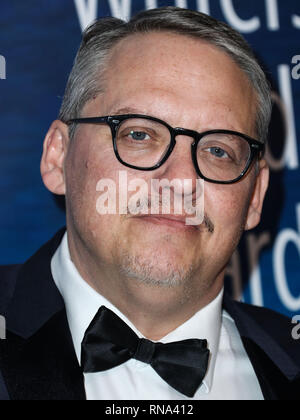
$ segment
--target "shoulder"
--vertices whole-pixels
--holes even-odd
[[[261,307],[245,303],[235,301],[227,296],[224,299],[224,308],[234,320],[242,336],[254,337],[262,342],[265,336],[265,338],[277,343],[283,348],[288,349],[293,352],[298,360],[300,359],[300,333],[298,341],[296,338],[294,332],[297,326],[293,320],[285,315],[265,307]]]
[[[230,298],[227,295],[224,299],[224,309],[226,309],[235,321],[245,328],[247,327],[247,323],[251,322],[254,323],[262,329],[270,334],[274,333],[276,336],[285,335],[292,326],[292,320],[288,317],[272,309],[267,308],[241,302],[235,301]]]
[[[280,325],[285,326],[283,325],[291,324],[291,319],[285,315],[282,314],[272,309],[267,308],[245,303],[239,302],[234,303],[239,306],[242,310],[258,322],[259,322],[262,327],[271,327],[274,325],[278,326]]]
[[[48,289],[55,288],[50,284],[53,283],[50,267],[51,260],[65,233],[65,228],[63,228],[51,239],[46,243],[31,257],[24,264],[6,265],[0,266],[0,314],[5,315],[10,311],[12,305],[16,308],[16,304],[20,308],[29,306],[34,300],[41,300],[41,296],[47,295]]]

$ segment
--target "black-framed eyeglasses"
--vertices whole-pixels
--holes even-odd
[[[217,129],[200,133],[196,131],[178,127],[174,128],[165,122],[157,118],[145,115],[135,114],[127,114],[98,117],[78,118],[67,121],[67,124],[107,124],[111,130],[114,151],[119,162],[126,166],[137,170],[150,171],[157,169],[163,165],[171,154],[176,144],[176,137],[180,135],[192,137],[194,141],[191,145],[191,154],[195,169],[199,177],[209,182],[220,184],[231,184],[237,182],[246,174],[255,158],[263,154],[264,150],[264,144],[244,134],[234,131]]]

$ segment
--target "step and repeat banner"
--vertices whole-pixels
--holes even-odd
[[[62,201],[48,192],[42,184],[39,168],[43,140],[49,126],[57,116],[68,75],[84,28],[99,16],[113,16],[126,19],[139,10],[163,6],[178,6],[202,11],[226,22],[241,32],[252,46],[263,64],[273,87],[274,108],[267,157],[271,170],[271,181],[265,204],[262,224],[255,230],[245,234],[242,241],[227,270],[226,287],[236,297],[250,303],[267,306],[290,316],[300,313],[300,45],[300,0],[184,0],[170,1],[148,0],[0,0],[0,190],[1,194],[0,211],[0,264],[23,262],[31,255],[66,222]]]

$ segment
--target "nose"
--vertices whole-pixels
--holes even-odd
[[[158,169],[159,173],[159,178],[165,178],[170,181],[171,181],[175,191],[177,186],[179,189],[181,186],[185,188],[185,194],[190,195],[194,195],[196,191],[196,180],[199,178],[192,159],[191,146],[194,141],[193,137],[188,135],[178,134],[176,137],[176,143],[171,154],[165,163]]]

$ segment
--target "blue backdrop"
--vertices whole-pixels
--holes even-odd
[[[33,0],[1,0],[0,5],[0,176],[1,203],[0,208],[0,264],[23,262],[65,223],[65,217],[58,200],[46,190],[40,179],[39,166],[43,139],[50,124],[57,116],[66,81],[77,48],[80,42],[82,29],[97,17],[110,15],[127,18],[136,11],[157,6],[174,5],[200,10],[227,22],[244,34],[265,66],[273,86],[274,110],[270,133],[270,145],[267,156],[272,171],[270,188],[267,196],[262,223],[256,230],[245,235],[238,252],[234,256],[228,268],[226,285],[236,297],[241,297],[248,302],[266,306],[291,316],[300,313],[300,195],[299,188],[300,118],[300,0],[188,0],[166,1],[144,0]]]

